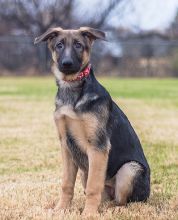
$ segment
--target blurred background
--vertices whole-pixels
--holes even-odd
[[[50,55],[45,42],[35,47],[33,43],[34,38],[46,31],[49,27],[60,26],[63,28],[77,28],[81,26],[89,26],[101,29],[107,32],[109,42],[97,42],[93,50],[92,62],[98,74],[118,76],[129,76],[134,77],[138,76],[147,77],[178,77],[178,0],[109,0],[100,1],[96,0],[85,1],[79,0],[7,0],[0,0],[0,70],[0,75],[46,75],[50,74]]]

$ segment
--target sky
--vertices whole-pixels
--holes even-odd
[[[115,27],[121,26],[130,28],[136,31],[145,30],[145,31],[154,30],[156,29],[164,31],[167,27],[169,27],[175,18],[178,8],[178,0],[128,0],[128,5],[124,11],[123,8],[122,10],[118,7],[115,8],[107,20],[108,23],[113,25]],[[92,0],[88,1],[84,1],[80,0],[80,7],[84,7],[83,13],[89,15],[93,16],[92,12],[94,7],[96,12],[95,17],[99,12],[101,7],[109,2],[108,0]],[[123,10],[123,11],[121,15],[120,16],[120,12]],[[83,14],[81,13],[81,14],[83,18]]]

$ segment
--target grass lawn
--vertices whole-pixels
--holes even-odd
[[[59,216],[59,213],[52,212],[50,208],[58,201],[60,195],[61,171],[60,146],[57,135],[56,129],[53,121],[54,101],[56,90],[55,82],[53,78],[46,77],[20,78],[4,77],[0,79],[0,219],[61,219],[65,220],[72,219],[81,219],[80,212],[84,206],[85,197],[78,176],[75,189],[75,194],[71,208],[68,213]],[[115,207],[112,202],[108,202],[100,206],[101,217],[97,219],[132,219],[136,220],[141,219],[147,220],[168,219],[178,219],[178,80],[172,79],[134,79],[100,78],[101,83],[107,88],[114,99],[127,115],[138,134],[140,138],[151,168],[151,195],[147,203],[134,203],[130,204],[126,207]]]

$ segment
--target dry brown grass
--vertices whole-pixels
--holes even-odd
[[[26,97],[14,96],[2,96],[0,98],[0,198],[0,219],[61,219],[65,220],[72,219],[81,219],[80,213],[84,206],[85,199],[79,178],[77,180],[75,190],[75,196],[70,210],[64,214],[55,212],[50,208],[59,200],[60,194],[61,163],[60,156],[60,149],[55,126],[53,120],[53,98],[41,99],[40,100]],[[101,205],[100,210],[100,216],[96,219],[148,219],[152,220],[163,219],[178,219],[178,131],[178,108],[168,102],[165,107],[164,100],[155,102],[142,100],[133,98],[135,99],[122,99],[116,100],[129,117],[137,131],[142,141],[146,155],[151,166],[152,174],[152,190],[150,198],[147,203],[136,203],[130,204],[126,207],[115,207],[113,202],[109,202]]]

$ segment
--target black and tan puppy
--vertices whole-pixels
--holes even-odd
[[[60,202],[57,207],[60,209],[67,209],[73,197],[74,190],[74,186],[78,169],[81,171],[82,182],[86,195],[86,201],[83,213],[87,215],[96,213],[100,204],[102,196],[106,196],[116,201],[118,205],[124,205],[132,201],[144,201],[149,197],[150,191],[150,169],[145,157],[139,140],[128,119],[118,106],[113,102],[109,94],[95,78],[92,67],[90,64],[90,54],[92,43],[97,39],[105,40],[105,32],[87,27],[83,27],[77,30],[65,30],[61,28],[54,28],[50,29],[39,37],[35,39],[35,43],[47,40],[48,46],[52,54],[53,64],[52,68],[59,88],[56,97],[56,108],[54,116],[58,131],[61,145],[63,164],[62,190]]]

